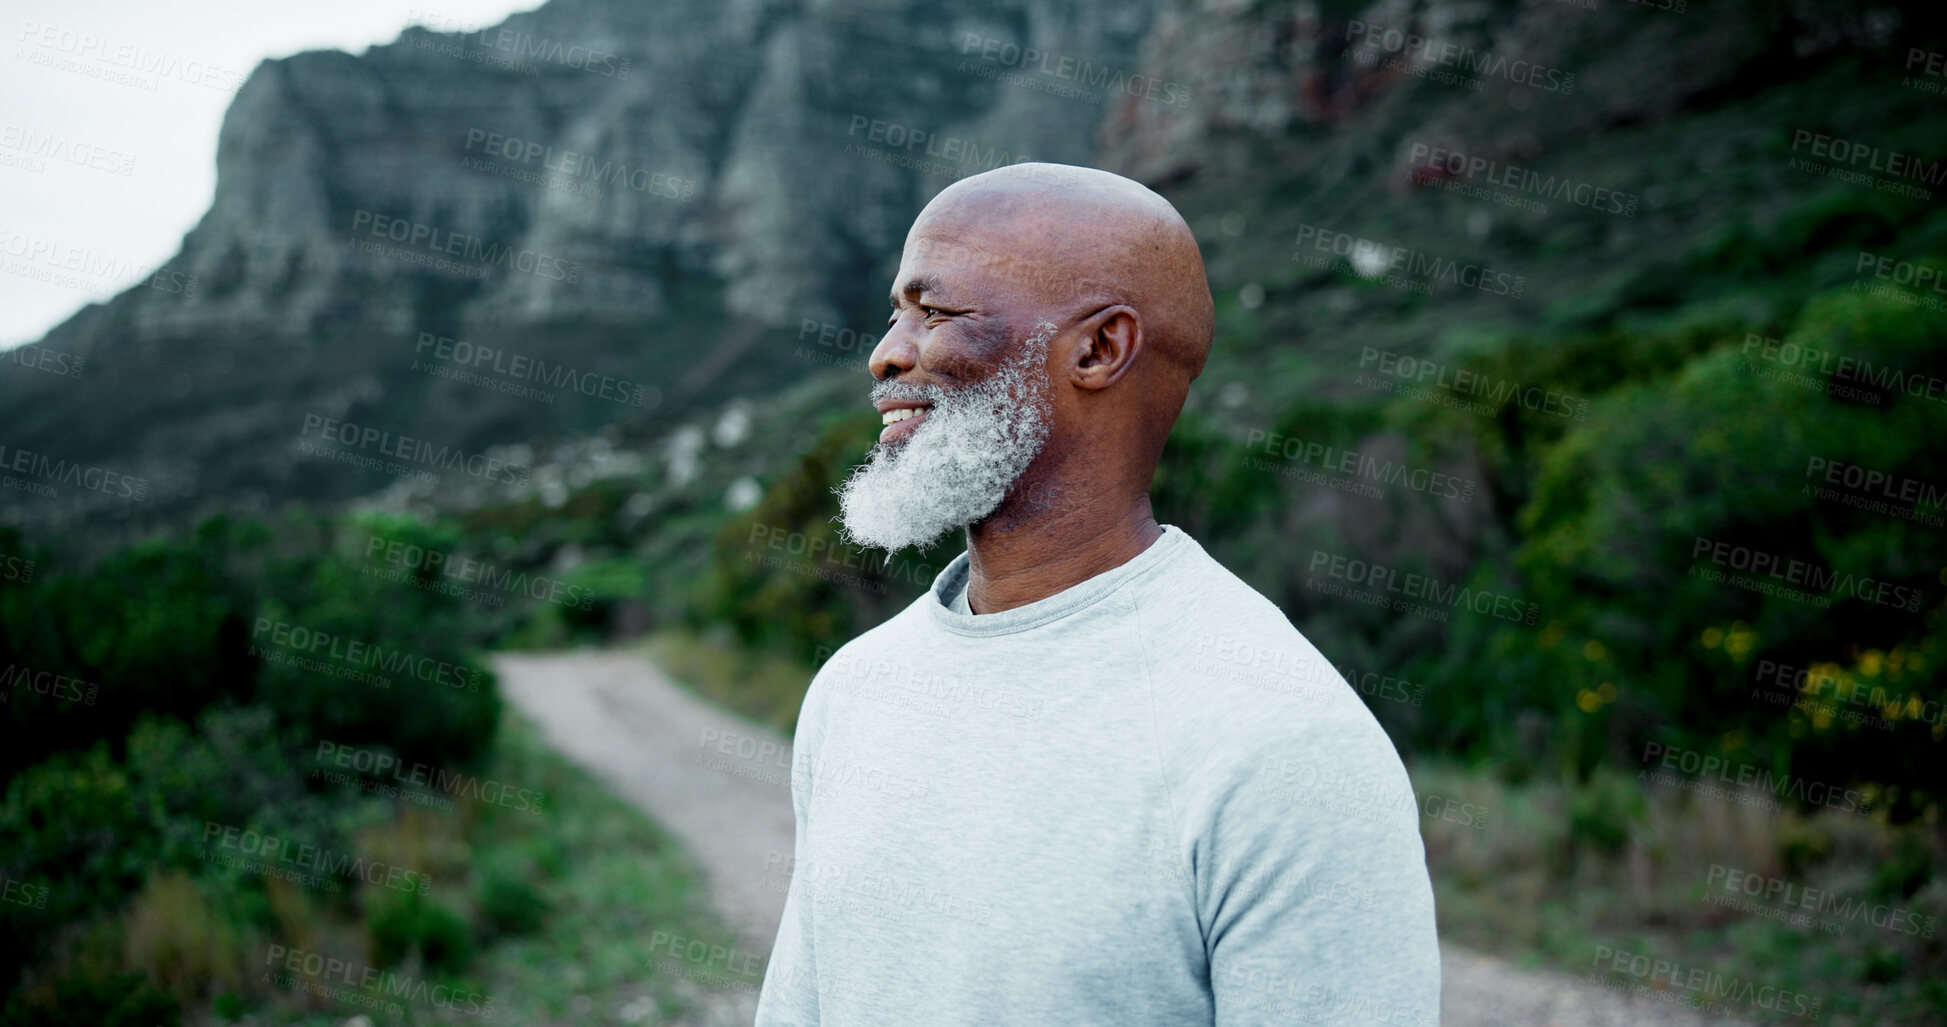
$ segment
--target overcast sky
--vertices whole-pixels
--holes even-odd
[[[0,349],[37,339],[86,303],[110,298],[174,255],[182,237],[209,207],[215,183],[215,154],[220,121],[238,85],[262,59],[334,47],[355,53],[395,40],[406,26],[417,23],[448,31],[494,25],[511,12],[539,7],[541,0],[330,0],[318,4],[255,0],[26,0],[0,14],[0,254]]]

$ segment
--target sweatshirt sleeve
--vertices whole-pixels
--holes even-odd
[[[795,825],[793,871],[777,936],[762,983],[754,1027],[813,1027],[820,1022],[818,981],[812,927],[813,890],[804,875],[796,871],[808,861],[808,809],[811,792],[810,768],[814,765],[817,738],[822,735],[821,705],[815,701],[821,694],[815,681],[807,693],[794,734],[791,789]]]
[[[1433,899],[1410,781],[1382,731],[1349,725],[1257,746],[1217,778],[1190,843],[1199,919],[1204,929],[1217,1027],[1293,1023],[1438,1025],[1440,972]]]

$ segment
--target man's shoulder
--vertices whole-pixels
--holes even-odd
[[[1312,759],[1314,754],[1349,770],[1363,769],[1390,778],[1399,768],[1397,751],[1371,711],[1328,658],[1269,599],[1201,550],[1138,593],[1135,611],[1158,716],[1158,733],[1165,747],[1223,776],[1255,769],[1266,760]]]
[[[1178,681],[1263,683],[1275,679],[1290,679],[1310,689],[1343,682],[1329,662],[1271,600],[1199,548],[1136,591],[1133,600],[1136,625],[1150,665]]]
[[[1210,554],[1191,536],[1184,532],[1180,551],[1145,578],[1135,591],[1141,603],[1148,608],[1214,619],[1243,617],[1259,621],[1288,624],[1275,604]]]
[[[831,674],[851,674],[868,673],[873,663],[882,662],[892,654],[910,650],[912,635],[926,629],[924,603],[935,601],[929,591],[922,593],[898,613],[842,643],[834,649],[821,653],[812,684]]]

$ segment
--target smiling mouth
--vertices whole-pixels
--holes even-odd
[[[909,436],[918,429],[920,421],[924,420],[930,408],[929,406],[901,406],[888,409],[881,413],[882,429],[878,439],[879,443],[895,443]]]

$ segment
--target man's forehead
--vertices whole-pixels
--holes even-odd
[[[908,238],[893,291],[899,294],[916,287],[929,291],[951,291],[997,284],[1040,285],[1074,277],[1073,270],[1062,263],[1034,253],[1026,246],[1005,244],[993,238],[945,235],[917,231]]]

